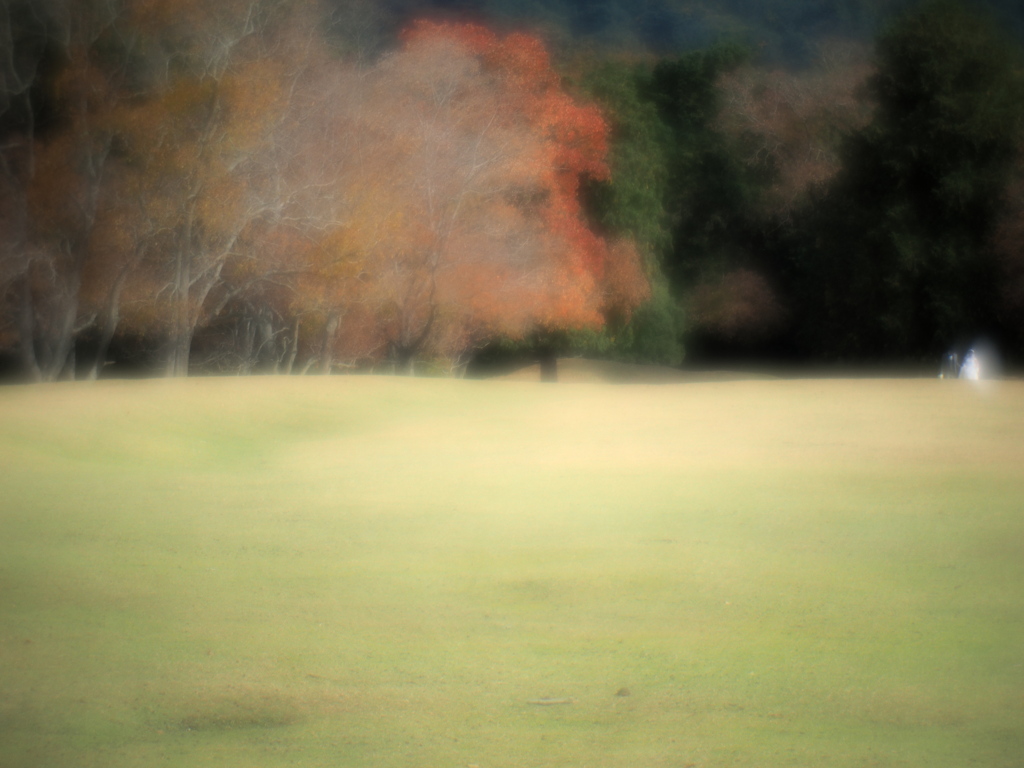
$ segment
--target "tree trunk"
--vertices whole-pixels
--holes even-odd
[[[391,360],[393,373],[395,375],[405,375],[412,376],[415,372],[415,349],[394,343],[390,347],[390,351],[389,356]]]
[[[174,284],[172,316],[172,328],[166,372],[169,377],[187,377],[189,372],[189,361],[192,333],[191,313],[189,305],[191,282],[191,257],[180,248],[176,260],[176,270]],[[184,241],[189,244],[191,238],[185,236]]]
[[[66,378],[71,381],[75,380],[77,375],[76,350],[73,342],[65,358],[66,361],[62,372],[66,370]],[[59,379],[62,374],[58,374]]]
[[[171,377],[187,377],[189,373],[191,334],[185,329],[180,329],[171,341],[171,348],[167,368],[167,375]]]
[[[66,371],[73,354],[78,303],[77,298],[77,285],[73,285],[69,300],[65,294],[63,303],[58,299],[51,302],[56,306],[47,308],[54,322],[39,328],[36,323],[36,308],[30,289],[26,295],[22,309],[23,315],[20,323],[23,340],[21,354],[31,376],[36,380],[55,381]],[[52,289],[60,297],[61,291],[57,286]]]
[[[270,370],[276,372],[279,366],[282,353],[278,351],[278,335],[275,331],[272,316],[264,307],[256,319],[256,339],[255,356],[250,370],[265,371]],[[269,354],[270,364],[266,362]]]
[[[396,367],[398,375],[415,376],[415,355],[410,351],[402,354],[396,362],[397,363]]]
[[[173,327],[167,364],[166,372],[169,377],[187,377],[189,373],[190,351],[192,336],[191,329],[184,314],[187,309],[178,307],[175,311],[173,321]]]
[[[329,315],[325,324],[322,343],[320,366],[321,373],[325,375],[330,375],[333,361],[332,353],[335,335],[339,325],[340,321],[339,317],[334,314]]]
[[[112,287],[108,299],[107,309],[101,330],[95,357],[92,365],[85,377],[89,380],[96,380],[105,364],[107,352],[119,322],[119,306],[120,296],[128,275],[128,270],[124,270],[119,274]]]
[[[26,272],[22,279],[22,286],[18,325],[20,338],[19,351],[23,366],[27,375],[34,381],[41,381],[43,377],[35,349],[35,336],[34,307],[29,274]]]
[[[539,351],[540,379],[543,382],[557,382],[557,357],[555,351],[549,348],[544,348]]]
[[[71,283],[67,304],[64,308],[63,320],[58,330],[58,335],[55,341],[50,371],[46,378],[53,380],[57,380],[67,371],[68,378],[73,380],[75,376],[75,352],[76,322],[78,314],[78,299],[80,287],[80,281],[76,274]]]
[[[242,349],[240,354],[241,362],[237,375],[247,375],[251,373],[255,365],[254,357],[256,353],[256,335],[257,329],[256,324],[250,316],[246,314],[243,319],[243,332]]]
[[[290,343],[284,363],[283,372],[286,375],[291,375],[297,355],[298,346],[299,324],[297,317],[293,322],[293,328]]]

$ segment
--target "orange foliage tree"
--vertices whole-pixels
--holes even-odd
[[[196,3],[189,13],[182,13],[181,3],[162,0],[139,0],[133,6],[131,20],[154,59],[164,50],[174,51],[175,62],[152,67],[157,72],[145,96],[124,105],[119,116],[122,141],[134,181],[130,183],[142,205],[128,199],[131,226],[150,241],[143,247],[146,268],[136,271],[129,292],[147,299],[148,311],[136,314],[139,332],[164,335],[166,374],[187,376],[195,331],[210,321],[263,270],[249,263],[263,256],[253,234],[280,213],[283,201],[277,181],[275,134],[286,111],[290,86],[299,74],[294,65],[275,51],[276,4],[247,0],[213,4]]]
[[[100,32],[66,43],[66,70],[53,82],[66,115],[51,136],[19,139],[28,162],[5,162],[3,181],[20,205],[0,204],[0,221],[22,225],[23,236],[4,238],[4,260],[8,303],[17,292],[32,301],[24,320],[0,326],[0,334],[26,336],[27,358],[45,348],[51,378],[73,354],[76,332],[87,328],[97,353],[93,377],[119,329],[160,345],[168,375],[187,375],[197,337],[238,371],[251,371],[265,349],[273,349],[267,369],[290,371],[301,350],[306,364],[329,372],[337,361],[376,363],[388,357],[403,371],[424,355],[456,364],[494,336],[521,337],[532,331],[598,325],[608,313],[626,314],[646,297],[647,285],[636,249],[626,242],[610,245],[587,225],[578,197],[581,178],[605,178],[608,128],[597,108],[579,103],[562,89],[541,41],[526,35],[500,37],[479,26],[418,23],[405,33],[401,49],[371,65],[357,56],[341,57],[323,37],[317,3],[304,0],[133,0],[97,5],[114,13],[104,16],[84,0],[77,6]],[[108,61],[112,49],[124,57],[118,84],[92,62],[98,51]],[[39,343],[43,318],[54,341],[51,349]],[[116,29],[109,39],[94,47],[98,33]]]
[[[608,128],[598,108],[580,104],[561,88],[544,46],[535,38],[517,33],[503,38],[482,27],[418,22],[403,35],[404,48],[383,60],[361,79],[359,96],[353,98],[351,83],[345,98],[353,107],[349,131],[359,137],[358,163],[344,172],[343,210],[336,217],[331,244],[322,254],[336,270],[346,268],[349,288],[338,296],[372,323],[372,333],[355,333],[375,350],[385,350],[399,370],[408,370],[415,358],[426,353],[455,362],[483,342],[498,335],[520,337],[537,328],[552,329],[599,325],[607,302],[625,306],[645,297],[646,283],[634,248],[612,248],[587,225],[577,194],[581,177],[605,178]],[[342,339],[355,329],[340,321]],[[621,285],[618,290],[608,287],[609,279]]]

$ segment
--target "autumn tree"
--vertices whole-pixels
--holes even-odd
[[[248,273],[236,262],[259,257],[259,251],[239,248],[252,229],[281,210],[282,200],[277,186],[274,132],[282,118],[290,87],[302,70],[275,51],[274,24],[281,22],[279,3],[248,0],[212,5],[197,2],[184,13],[180,3],[161,0],[140,0],[133,6],[131,20],[150,58],[153,76],[144,95],[125,106],[120,115],[125,158],[137,178],[133,183],[145,204],[131,212],[134,232],[156,239],[146,250],[146,268],[137,275],[148,287],[155,310],[149,313],[147,333],[165,335],[165,367],[168,375],[187,375],[195,331],[229,303],[224,296],[241,288],[227,283],[229,273],[244,281]]]
[[[364,57],[339,55],[336,41],[324,37],[321,11],[314,3],[238,0],[213,5],[183,0],[93,0],[80,20],[69,10],[59,72],[48,83],[59,112],[46,136],[20,134],[5,145],[3,180],[17,203],[0,205],[0,217],[20,234],[4,239],[4,334],[21,338],[24,359],[44,378],[74,367],[73,351],[83,332],[96,353],[88,372],[95,377],[118,333],[132,333],[161,348],[167,374],[185,375],[197,350],[206,366],[290,371],[301,353],[307,367],[330,371],[336,360],[375,363],[389,357],[400,370],[419,357],[445,358],[454,366],[483,341],[496,336],[521,337],[535,330],[598,325],[610,314],[627,316],[648,293],[638,252],[627,239],[610,243],[590,229],[579,200],[580,179],[607,177],[607,127],[598,108],[578,103],[562,90],[542,43],[526,35],[499,37],[480,27],[421,23],[408,30],[401,49],[373,64]],[[23,84],[8,77],[10,101],[22,98]]]
[[[607,128],[597,108],[577,103],[562,90],[541,42],[524,34],[501,38],[479,26],[423,23],[414,26],[404,35],[404,47],[363,75],[352,134],[360,137],[357,166],[344,165],[336,224],[320,256],[343,286],[337,308],[372,315],[375,334],[365,334],[367,343],[386,350],[398,370],[409,370],[414,359],[425,354],[455,360],[494,336],[520,337],[535,329],[601,324],[605,298],[605,277],[635,275],[641,265],[626,245],[615,251],[623,269],[607,270],[612,254],[607,243],[586,225],[578,195],[581,176],[606,176]],[[635,295],[614,300],[631,307]]]
[[[370,363],[382,357],[384,348],[365,289],[367,285],[366,252],[352,239],[359,228],[354,217],[367,182],[387,182],[372,178],[371,166],[379,156],[379,148],[386,144],[360,116],[365,110],[372,70],[356,58],[339,58],[313,36],[303,55],[302,76],[291,83],[288,106],[274,132],[274,145],[279,155],[276,182],[281,211],[260,242],[262,257],[287,284],[280,313],[291,339],[289,355],[302,348],[301,370],[331,371],[336,364]]]

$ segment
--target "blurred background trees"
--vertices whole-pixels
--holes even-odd
[[[78,372],[77,350],[92,352],[88,375],[94,375],[119,335],[141,342],[151,364],[179,377],[195,366],[216,370],[291,370],[301,355],[303,369],[387,363],[404,372],[419,358],[457,369],[488,340],[601,326],[607,313],[625,317],[648,296],[647,281],[635,246],[625,241],[611,243],[588,226],[578,192],[582,178],[607,178],[608,127],[600,111],[564,92],[542,41],[526,34],[497,35],[481,25],[419,23],[408,28],[396,49],[369,60],[359,38],[352,54],[345,34],[330,31],[339,18],[307,3],[248,0],[194,7],[176,0],[52,6],[49,18],[32,19],[42,40],[9,79],[10,113],[5,131],[4,184],[9,188],[3,269],[6,335],[32,379],[51,379]],[[56,47],[54,74],[34,84],[48,44]],[[44,122],[26,91],[44,89],[50,114]]]
[[[867,84],[875,111],[871,122],[849,134],[842,145],[842,169],[801,214],[778,258],[787,263],[789,299],[798,319],[798,345],[814,355],[903,359],[932,358],[962,339],[1001,332],[998,312],[1000,275],[994,246],[997,227],[1008,211],[1008,185],[1022,129],[1024,95],[1019,48],[1003,37],[992,21],[956,3],[939,0],[901,18],[880,38],[876,52],[876,71]]]
[[[231,0],[213,5],[189,0],[0,0],[0,357],[7,369],[35,379],[100,375],[109,361],[131,361],[151,371],[295,372],[357,367],[459,371],[472,357],[572,353],[667,364],[744,360],[933,362],[947,348],[987,334],[1011,356],[1024,357],[1024,219],[1023,8],[1001,0],[778,3],[606,0],[602,2],[498,0]]]

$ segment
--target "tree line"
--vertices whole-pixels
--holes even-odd
[[[569,327],[597,326],[612,312],[625,316],[648,295],[643,266],[632,243],[603,237],[588,227],[576,192],[582,178],[606,178],[607,125],[600,111],[563,91],[542,42],[523,33],[499,37],[482,26],[420,22],[406,29],[398,49],[367,64],[323,32],[324,18],[314,4],[252,0],[184,6],[181,0],[74,1],[54,5],[42,19],[33,4],[6,5],[6,33],[39,36],[36,50],[22,41],[23,57],[9,61],[8,116],[4,162],[3,340],[33,379],[98,375],[112,345],[141,348],[149,364],[177,376],[194,369],[290,371],[387,364],[406,371],[420,358],[457,370],[483,342]]]
[[[888,26],[870,47],[854,40],[822,39],[798,69],[774,62],[743,41],[724,41],[679,55],[604,47],[473,22],[440,18],[408,20],[392,42],[379,5],[355,0],[232,0],[212,5],[193,0],[2,0],[0,21],[0,350],[11,367],[34,379],[100,375],[109,359],[127,360],[164,373],[329,371],[345,368],[461,370],[473,356],[572,351],[645,362],[677,363],[684,357],[736,355],[799,359],[930,359],[967,336],[985,333],[1024,353],[1024,186],[1021,46],[984,15],[950,0],[913,7]]]
[[[658,254],[664,278],[682,313],[680,336],[689,356],[860,362],[936,362],[945,351],[985,335],[1012,357],[1024,356],[1024,199],[1021,195],[1024,166],[1024,65],[1020,41],[1006,34],[994,18],[953,0],[937,0],[919,5],[892,19],[870,47],[852,40],[821,39],[811,65],[796,69],[762,63],[744,46],[725,42],[673,58],[578,62],[576,75],[583,88],[607,109],[613,123],[612,178],[591,186],[599,218]],[[673,351],[662,344],[663,360]]]

